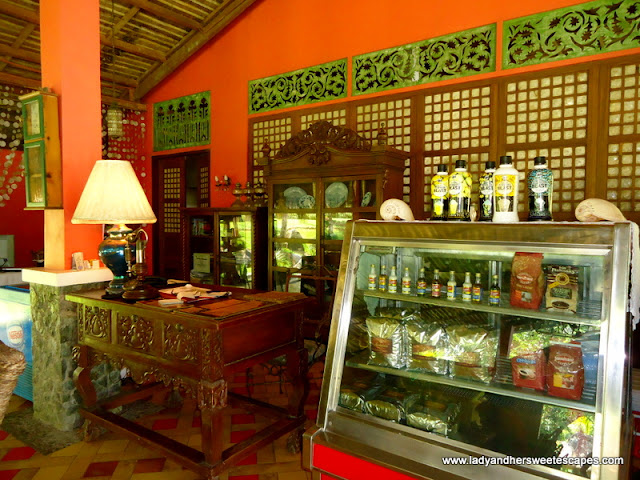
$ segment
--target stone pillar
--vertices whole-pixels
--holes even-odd
[[[83,420],[78,411],[80,400],[73,383],[73,373],[76,367],[72,357],[72,349],[78,343],[76,305],[65,300],[65,294],[97,289],[104,289],[107,283],[101,279],[112,275],[108,269],[89,270],[84,272],[65,272],[72,277],[65,282],[61,272],[52,273],[42,269],[28,269],[23,271],[23,280],[30,281],[31,312],[33,323],[32,331],[33,347],[33,400],[34,418],[63,431],[71,430],[81,425]],[[118,392],[120,387],[120,371],[105,364],[92,369],[93,381],[100,399]]]

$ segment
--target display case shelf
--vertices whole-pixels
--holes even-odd
[[[364,370],[433,383],[507,396],[531,401],[589,412],[595,412],[595,398],[591,396],[591,404],[584,401],[574,401],[548,395],[542,392],[538,392],[532,389],[524,389],[515,387],[506,383],[495,383],[487,384],[452,378],[442,375],[426,373],[367,364],[367,359],[363,356],[356,356],[346,360],[345,365]]]
[[[600,302],[594,301],[581,303],[576,314],[570,314],[520,308],[510,306],[510,297],[506,293],[501,296],[501,302],[500,306],[489,305],[485,302],[479,303],[428,297],[421,297],[403,294],[396,294],[366,290],[357,290],[356,295],[402,302],[414,303],[420,305],[432,305],[449,308],[456,308],[481,312],[522,317],[534,319],[547,320],[573,324],[598,326],[601,322],[600,313],[588,315],[584,312],[593,311],[600,312]]]

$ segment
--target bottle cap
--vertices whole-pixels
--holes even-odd
[[[485,164],[485,169],[495,169],[496,166],[495,161],[487,161]]]
[[[441,164],[437,166],[437,172],[447,172],[448,168],[447,169],[447,165],[443,164]]]
[[[509,165],[513,163],[512,161],[512,157],[507,155],[508,156],[500,156],[500,160],[499,161],[500,165]]]
[[[456,170],[458,168],[466,168],[466,161],[464,160],[456,160],[455,166]]]
[[[546,157],[544,156],[538,156],[534,158],[534,165],[546,165],[547,163]]]

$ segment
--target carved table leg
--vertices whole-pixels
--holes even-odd
[[[78,366],[74,371],[73,378],[74,384],[81,398],[82,403],[81,407],[90,407],[96,404],[97,400],[97,394],[94,386],[91,380],[91,371],[93,367],[89,353],[89,348],[86,346],[76,346],[73,350],[73,354]],[[84,440],[88,442],[96,439],[104,430],[92,424],[89,420],[85,420],[83,427]]]
[[[297,417],[304,414],[304,406],[309,390],[309,384],[307,375],[308,365],[308,352],[304,347],[297,350],[287,353],[287,363],[286,367],[287,371],[287,376],[291,379],[293,388],[288,398],[288,410],[290,414]]]
[[[227,404],[227,381],[220,379],[214,382],[202,381],[198,387],[198,405],[201,412],[201,421],[202,447],[206,462],[211,465],[215,465],[220,462],[221,458],[223,443],[222,433],[223,431],[223,417],[222,413]],[[214,480],[218,477],[210,476],[207,480]]]

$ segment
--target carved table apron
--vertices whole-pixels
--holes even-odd
[[[215,479],[219,473],[287,432],[301,432],[305,418],[303,408],[308,391],[307,372],[307,353],[303,346],[302,331],[302,310],[306,300],[300,298],[280,299],[280,303],[254,302],[258,305],[250,310],[219,317],[181,311],[158,306],[151,302],[128,304],[121,301],[101,299],[104,289],[77,294],[67,294],[66,299],[77,304],[78,342],[73,353],[78,365],[74,373],[74,381],[83,402],[80,412],[88,421],[132,438],[210,479]],[[137,400],[168,391],[165,387],[179,388],[183,393],[194,398],[201,412],[202,451],[187,446],[114,414],[110,410]],[[286,375],[293,384],[286,407],[278,407],[227,392],[227,379],[253,365],[267,361],[285,354],[287,359]],[[273,423],[243,442],[222,450],[222,411],[228,401],[273,418]],[[91,367],[107,360],[118,368],[127,367],[139,388],[99,401],[90,378]],[[242,299],[244,294],[252,291],[224,287],[233,292],[232,299]]]

